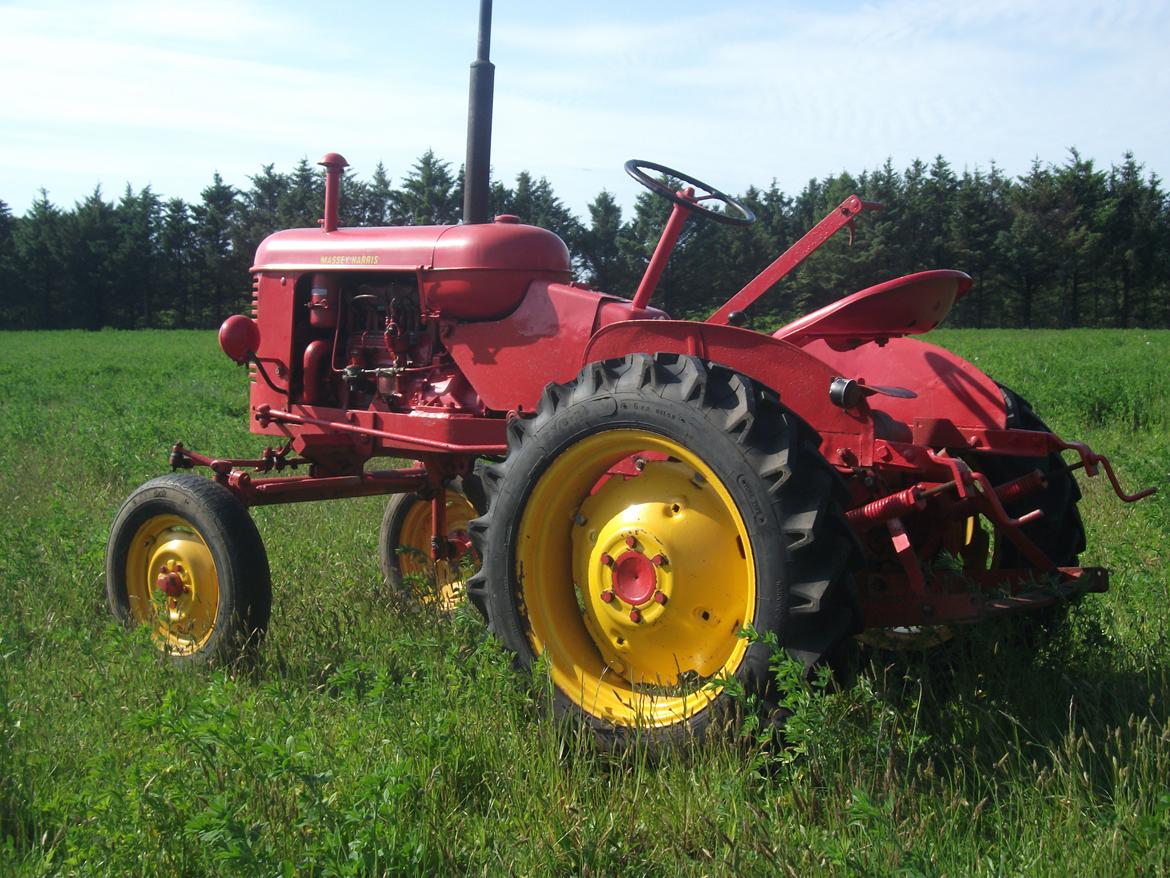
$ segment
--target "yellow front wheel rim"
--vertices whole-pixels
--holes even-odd
[[[220,602],[219,576],[209,547],[197,530],[190,522],[178,515],[165,514],[149,517],[135,532],[127,557],[126,580],[131,618],[151,628],[151,637],[159,648],[170,654],[190,656],[206,646],[214,630]]]
[[[413,578],[415,582],[434,580],[434,592],[423,596],[423,603],[437,602],[442,609],[451,610],[463,599],[468,572],[467,553],[451,560],[431,561],[432,518],[430,501],[420,499],[410,505],[405,515],[399,532],[398,545],[395,549],[399,570],[403,578]],[[478,512],[467,497],[459,491],[447,490],[445,497],[445,521],[448,540],[470,546],[468,531],[469,522],[478,516]],[[472,560],[472,573],[479,566]]]
[[[757,586],[751,545],[745,523],[725,485],[701,458],[675,441],[645,430],[621,429],[593,434],[560,453],[537,479],[516,532],[515,573],[534,651],[546,657],[556,687],[586,712],[614,725],[659,727],[676,724],[709,706],[722,690],[721,681],[739,669],[749,644],[738,635],[746,624],[754,623]],[[615,463],[634,457],[638,476],[606,475]]]

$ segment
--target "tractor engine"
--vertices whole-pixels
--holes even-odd
[[[298,286],[294,319],[300,325],[293,338],[303,339],[303,355],[291,357],[300,364],[299,383],[295,370],[290,387],[292,401],[306,405],[345,409],[395,411],[426,410],[483,413],[482,404],[463,378],[441,341],[438,315],[422,313],[416,276],[405,274],[323,272],[304,276]]]

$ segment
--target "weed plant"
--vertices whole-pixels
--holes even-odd
[[[1053,428],[1111,455],[1126,485],[1158,484],[1164,493],[1135,507],[1118,503],[1101,479],[1082,480],[1089,549],[1082,561],[1112,568],[1112,591],[1088,597],[1044,643],[1004,626],[976,628],[925,654],[872,653],[855,684],[843,690],[776,664],[787,717],[782,747],[772,724],[750,721],[737,733],[654,757],[643,746],[614,756],[549,720],[547,679],[519,677],[470,607],[445,614],[386,593],[377,568],[376,541],[383,501],[375,499],[255,509],[274,572],[274,619],[261,659],[252,668],[188,669],[161,661],[145,635],[115,626],[103,603],[103,556],[109,525],[121,501],[137,484],[163,471],[171,442],[218,454],[255,452],[266,443],[247,432],[246,381],[205,332],[33,333],[0,336],[0,471],[7,499],[0,510],[0,875],[317,876],[450,874],[713,875],[1152,875],[1170,872],[1170,584],[1164,547],[1170,534],[1170,398],[1165,379],[1170,332],[955,332],[934,336],[1028,398]]]

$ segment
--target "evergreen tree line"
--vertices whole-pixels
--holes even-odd
[[[928,268],[960,268],[975,278],[975,289],[951,314],[949,325],[987,327],[1170,326],[1170,202],[1159,181],[1129,154],[1106,171],[1073,150],[1062,164],[1034,162],[1028,174],[1012,179],[995,167],[957,174],[942,157],[897,171],[889,160],[876,170],[812,180],[794,197],[777,187],[751,188],[740,197],[759,217],[749,229],[699,221],[688,224],[654,298],[675,315],[700,315],[714,309],[851,192],[885,206],[859,219],[853,242],[842,232],[754,306],[753,323],[790,319],[881,280]],[[265,165],[243,191],[226,184],[217,173],[196,203],[163,198],[148,187],[108,202],[99,188],[69,211],[53,205],[45,191],[21,218],[0,200],[0,292],[6,328],[212,327],[250,302],[250,263],[259,241],[276,229],[313,226],[323,211],[323,172],[303,159],[289,174]],[[512,185],[492,182],[492,209],[556,231],[569,246],[579,278],[613,294],[632,295],[669,212],[667,202],[644,191],[627,219],[611,194],[603,190],[588,206],[588,217],[577,217],[557,198],[549,181],[521,172]],[[346,175],[341,202],[341,225],[447,224],[460,221],[463,174],[427,150],[395,187],[381,163],[368,181]]]

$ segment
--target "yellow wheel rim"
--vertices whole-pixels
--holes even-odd
[[[651,432],[621,428],[592,435],[559,454],[537,481],[526,504],[517,533],[515,571],[533,650],[547,658],[555,686],[586,712],[615,725],[660,727],[675,724],[710,705],[722,689],[720,681],[738,670],[749,644],[738,633],[755,618],[756,586],[754,561],[746,526],[729,492],[708,465],[683,445]],[[637,476],[605,478],[608,469],[620,460],[648,453]]]
[[[410,505],[403,519],[396,550],[399,569],[404,579],[410,579],[416,583],[434,584],[433,590],[421,595],[420,599],[424,604],[437,603],[440,609],[451,610],[464,599],[466,579],[478,569],[478,563],[473,555],[465,554],[451,560],[431,561],[432,514],[430,501],[420,500]],[[468,528],[470,521],[478,516],[478,512],[467,497],[458,491],[447,490],[445,498],[445,520],[448,539],[469,547]]]
[[[214,629],[220,601],[218,573],[209,548],[194,526],[181,516],[167,514],[152,516],[138,528],[131,542],[126,565],[126,580],[130,612],[133,619],[151,628],[153,641],[166,653],[190,656],[206,645]]]

